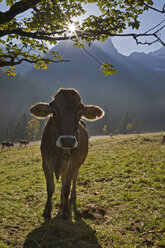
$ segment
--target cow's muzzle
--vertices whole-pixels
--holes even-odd
[[[69,135],[62,135],[61,137],[60,135],[56,142],[56,146],[63,149],[70,149],[77,148],[78,144],[77,139],[75,136]]]

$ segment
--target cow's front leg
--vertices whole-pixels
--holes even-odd
[[[78,167],[74,172],[73,177],[73,184],[71,194],[71,199],[76,199],[76,183],[78,175],[79,169]]]
[[[70,191],[72,176],[73,174],[71,169],[70,172],[68,172],[62,175],[62,189],[61,193],[62,209],[62,213],[63,219],[68,219],[69,217],[69,199],[68,201]]]
[[[55,189],[54,182],[54,178],[53,171],[49,169],[46,163],[44,161],[43,163],[43,168],[46,180],[47,190],[47,200],[44,211],[43,212],[43,216],[45,219],[49,219],[51,218],[52,204],[52,197]]]

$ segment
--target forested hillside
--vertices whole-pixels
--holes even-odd
[[[0,107],[1,105],[0,112],[0,141],[4,140],[8,140],[17,141],[23,138],[27,138],[27,132],[26,128],[28,122],[31,118],[29,114],[29,109],[32,104],[39,100],[38,96],[38,92],[40,92],[39,96],[43,95],[40,93],[43,92],[43,86],[37,82],[18,75],[15,77],[7,76],[4,72],[0,71]]]

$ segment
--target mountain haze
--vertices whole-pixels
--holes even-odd
[[[50,101],[52,96],[61,87],[67,88],[72,87],[78,90],[82,98],[84,103],[98,105],[107,110],[108,116],[117,128],[125,112],[128,112],[132,119],[137,118],[141,121],[143,129],[148,131],[157,130],[163,130],[165,127],[165,114],[164,116],[165,104],[164,96],[165,88],[165,52],[164,47],[152,53],[147,54],[141,53],[134,53],[129,56],[124,56],[118,53],[110,39],[104,43],[94,42],[90,47],[86,46],[87,51],[101,62],[107,62],[113,64],[117,72],[116,75],[105,77],[103,73],[99,70],[100,65],[95,60],[81,49],[74,47],[72,41],[59,42],[56,47],[52,49],[58,51],[64,59],[70,59],[70,62],[55,64],[51,64],[47,70],[41,70],[31,69],[22,79],[19,75],[18,86],[15,82],[15,88],[9,86],[14,84],[11,82],[0,84],[0,100],[2,96],[1,87],[6,92],[4,97],[2,103],[7,99],[5,103],[5,111],[3,106],[0,113],[10,111],[10,116],[5,115],[3,122],[12,120],[12,118],[17,119],[23,111],[27,112],[30,105],[38,101]],[[99,122],[89,124],[90,129],[95,126],[99,125]],[[0,75],[0,79],[8,76]],[[11,95],[12,97],[12,111],[11,108]],[[18,97],[18,92],[22,97]]]
[[[60,87],[72,87],[77,89],[80,93],[85,103],[101,105],[104,109],[105,105],[110,111],[112,119],[119,121],[124,112],[128,112],[131,116],[140,118],[142,121],[145,129],[162,129],[165,123],[164,111],[165,107],[164,95],[165,85],[165,71],[159,71],[154,68],[155,56],[159,60],[155,55],[160,53],[158,51],[153,54],[139,57],[135,56],[124,56],[118,53],[110,40],[105,43],[96,42],[86,49],[101,62],[105,61],[114,65],[116,69],[117,73],[116,75],[105,77],[99,69],[100,65],[92,58],[82,50],[74,47],[72,41],[64,42],[59,43],[56,48],[65,59],[71,59],[71,62],[62,64],[50,65],[49,69],[45,71],[40,71],[32,70],[29,74],[29,76],[38,81],[42,82],[47,87],[48,99],[50,99],[51,95]],[[161,59],[161,66],[165,65],[165,59]]]

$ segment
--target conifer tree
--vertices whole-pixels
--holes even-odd
[[[16,126],[15,131],[15,141],[20,141],[22,138],[22,126],[20,122],[21,121],[19,121]]]
[[[27,128],[28,136],[29,140],[36,140],[37,135],[39,131],[39,121],[37,119],[33,118],[28,122]]]
[[[28,137],[27,128],[28,122],[28,118],[25,112],[22,116],[21,121],[22,136],[22,139],[27,139]]]
[[[119,132],[123,133],[127,133],[127,126],[130,122],[131,124],[131,121],[127,112],[126,112],[123,117],[120,123],[119,130]]]

